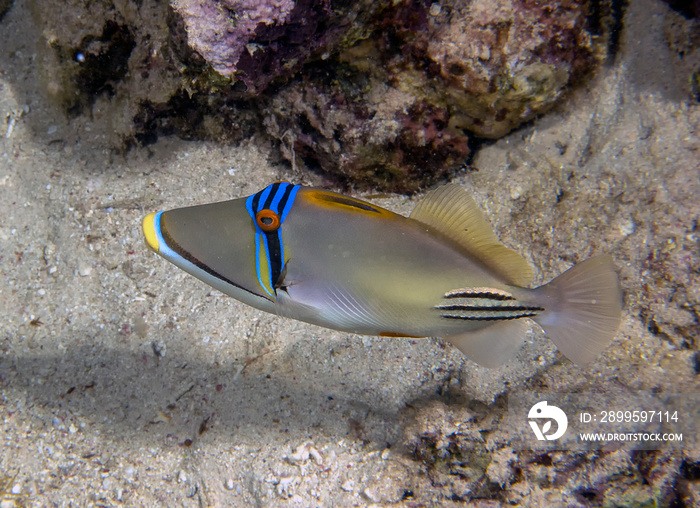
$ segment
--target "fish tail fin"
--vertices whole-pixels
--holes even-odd
[[[577,364],[587,364],[596,358],[612,341],[619,327],[621,320],[622,294],[612,257],[608,256],[598,256],[579,263],[547,284],[533,290],[535,298],[546,310],[534,318],[563,354]]]

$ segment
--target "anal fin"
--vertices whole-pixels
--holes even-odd
[[[446,340],[452,344],[462,352],[471,360],[485,367],[494,368],[503,364],[516,354],[523,342],[527,329],[527,325],[522,319],[508,321],[502,321],[479,330],[446,337]]]

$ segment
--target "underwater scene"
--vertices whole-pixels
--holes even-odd
[[[0,507],[339,507],[700,507],[700,3],[696,0],[355,0],[0,0]]]

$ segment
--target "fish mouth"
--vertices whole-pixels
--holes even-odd
[[[149,249],[156,253],[160,253],[160,245],[158,232],[160,228],[160,216],[162,212],[153,212],[145,216],[142,222],[142,227],[146,243]]]

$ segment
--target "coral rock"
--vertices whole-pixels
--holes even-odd
[[[292,76],[313,54],[333,46],[341,35],[347,31],[346,24],[357,17],[359,9],[364,9],[365,15],[380,7],[382,2],[361,2],[349,7],[332,10],[329,0],[210,0],[204,1],[182,0],[172,0],[170,5],[181,18],[187,35],[187,42],[216,72],[238,83],[237,91],[249,96],[258,96],[275,78]]]
[[[567,87],[593,68],[597,61],[584,4],[568,0],[549,2],[476,0],[472,2],[403,2],[382,11],[365,27],[366,35],[356,40],[348,36],[335,47],[332,59],[307,65],[304,74],[273,96],[265,121],[269,133],[281,141],[292,164],[301,161],[359,185],[408,193],[429,184],[462,165],[469,153],[469,137],[495,138],[505,134],[553,106]]]
[[[41,53],[48,96],[76,117],[89,111],[94,130],[101,119],[106,137],[121,143],[150,143],[161,133],[236,142],[262,129],[278,142],[282,154],[294,166],[304,164],[342,183],[397,192],[414,192],[450,175],[465,164],[475,138],[497,138],[546,111],[560,100],[566,88],[576,84],[602,60],[614,10],[607,1],[595,3],[595,9],[580,0],[535,1],[531,0],[444,0],[436,3],[423,0],[334,2],[327,0],[176,0],[144,3],[101,0],[86,5],[81,1],[33,0],[35,14],[46,44]]]

